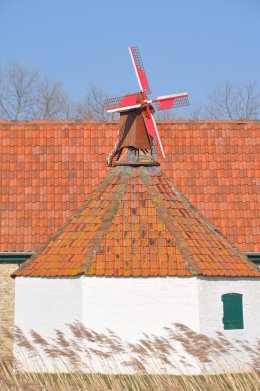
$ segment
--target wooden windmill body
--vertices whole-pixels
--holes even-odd
[[[120,113],[120,129],[123,129],[122,139],[121,140],[120,147],[123,148],[132,147],[138,149],[149,149],[151,146],[151,144],[148,133],[145,126],[142,113],[146,111],[144,107],[140,109],[132,110],[125,112]]]
[[[117,148],[117,152],[114,157],[115,161],[114,165],[123,165],[128,164],[132,165],[139,164],[158,165],[156,157],[156,148],[152,138],[149,134],[145,125],[144,118],[147,114],[145,106],[144,108],[132,109],[120,113],[120,129],[118,137]],[[154,111],[151,105],[150,107],[151,112]]]

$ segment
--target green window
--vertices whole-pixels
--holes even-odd
[[[223,307],[223,320],[224,328],[225,330],[238,329],[242,329],[244,328],[243,319],[243,309],[242,296],[241,294],[233,293],[230,293],[222,295]]]

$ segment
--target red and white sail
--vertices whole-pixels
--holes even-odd
[[[159,134],[154,118],[149,106],[147,106],[146,110],[147,111],[142,113],[145,124],[147,131],[149,134],[157,143],[160,154],[161,154],[162,158],[165,158],[165,154],[164,151]]]
[[[129,51],[133,64],[137,78],[140,89],[140,90],[146,94],[150,94],[151,92],[147,79],[142,60],[139,50],[137,47],[131,46],[133,47],[129,47]]]
[[[189,105],[188,94],[189,93],[184,92],[184,93],[168,95],[159,97],[153,100],[148,101],[148,103],[150,103],[154,105],[157,111],[158,110],[162,110],[175,108],[184,106]]]
[[[135,93],[137,94],[132,94],[114,98],[106,99],[104,102],[104,106],[106,111],[111,113],[112,112],[118,112],[141,107],[142,103],[140,97],[140,93]]]

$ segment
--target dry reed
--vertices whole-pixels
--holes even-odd
[[[53,373],[34,373],[20,371],[10,352],[13,340],[12,332],[5,330],[5,341],[0,358],[0,391],[18,390],[35,391],[55,391],[59,390],[70,391],[78,390],[101,391],[111,390],[116,391],[218,391],[226,390],[235,391],[253,391],[260,390],[259,361],[259,346],[253,347],[247,343],[238,341],[233,344],[225,339],[223,335],[219,334],[217,339],[211,339],[203,335],[196,333],[185,326],[180,324],[175,325],[175,328],[164,328],[167,334],[164,338],[153,335],[144,335],[136,344],[132,343],[125,346],[118,336],[109,330],[107,334],[100,334],[85,328],[79,322],[69,326],[69,333],[65,334],[57,329],[55,333],[55,337],[49,342],[33,330],[28,338],[18,328],[15,333],[16,340],[31,360],[37,360],[42,352],[55,363],[57,359],[70,369],[70,373],[61,372]],[[202,365],[211,365],[212,361],[229,351],[236,352],[246,349],[256,367],[249,372],[231,373],[227,368],[226,372],[220,375],[211,375],[205,374],[197,376],[173,375],[163,374],[170,369],[175,369],[177,365],[172,358],[178,354],[177,349],[173,346],[172,341],[177,341],[182,347],[185,353],[191,355]],[[125,373],[119,375],[95,373],[87,371],[95,361],[100,364],[114,367],[120,356],[120,366],[125,368]],[[147,365],[154,366],[156,373],[152,374],[147,372]],[[176,358],[177,363],[182,359],[185,366],[185,356]],[[85,367],[82,372],[82,356],[85,360]],[[129,368],[132,373],[126,373]]]

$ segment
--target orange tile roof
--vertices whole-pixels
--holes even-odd
[[[35,252],[47,241],[74,211],[78,209],[87,198],[90,193],[111,170],[105,166],[106,159],[115,141],[118,130],[118,122],[72,121],[40,121],[30,122],[0,121],[0,158],[1,162],[0,181],[0,220],[1,224],[0,241],[0,252]],[[166,153],[166,159],[161,165],[162,170],[202,213],[235,245],[241,250],[251,252],[260,251],[260,209],[259,205],[260,181],[260,121],[167,121],[157,123]]]
[[[260,277],[260,270],[237,250],[210,224],[201,215],[189,202],[167,179],[157,167],[135,167],[123,166],[114,168],[97,189],[92,193],[83,206],[75,213],[38,254],[23,264],[12,276],[68,276],[89,275],[112,276],[230,276],[234,277],[243,276]]]

